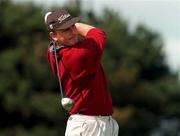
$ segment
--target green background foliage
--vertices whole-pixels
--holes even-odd
[[[90,24],[104,29],[108,35],[107,43],[102,61],[108,80],[110,90],[113,98],[114,110],[113,117],[117,120],[120,127],[120,131],[119,135],[124,136],[177,136],[179,132],[180,122],[180,87],[177,74],[172,73],[166,63],[162,48],[164,44],[161,35],[140,24],[133,31],[129,31],[128,26],[128,22],[116,13],[108,9],[104,9],[104,14],[100,17],[91,11],[82,11],[81,6],[81,1],[77,0],[73,5],[68,3],[62,7],[54,7],[51,9],[65,8],[74,15],[81,17],[82,22]],[[1,43],[0,50],[0,124],[0,136],[63,136],[65,130],[68,114],[61,108],[60,101],[58,83],[52,73],[47,60],[47,47],[49,40],[48,33],[44,24],[44,18],[45,8],[36,6],[31,3],[16,4],[9,0],[0,0],[0,39]],[[167,131],[163,126],[169,123],[171,123]]]

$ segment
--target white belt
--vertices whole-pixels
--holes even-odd
[[[71,119],[79,121],[77,120],[89,120],[102,119],[109,120],[113,117],[111,116],[104,116],[98,115],[100,116],[91,116],[79,114],[74,114],[70,116],[68,120],[73,120]]]

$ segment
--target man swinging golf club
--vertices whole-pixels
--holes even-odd
[[[50,37],[52,40],[49,45],[48,50],[48,59],[50,63],[53,73],[58,77],[62,100],[61,101],[62,106],[69,112],[70,116],[68,120],[66,129],[65,136],[118,136],[118,124],[112,117],[113,110],[112,105],[112,101],[111,96],[109,92],[107,83],[103,69],[101,65],[101,59],[105,45],[106,39],[106,35],[104,31],[100,29],[90,25],[84,24],[79,22],[79,17],[73,17],[65,10],[58,10],[46,13],[45,18],[45,23],[48,29]],[[66,97],[63,97],[62,88],[64,88]],[[78,40],[78,35],[84,38],[82,40]]]

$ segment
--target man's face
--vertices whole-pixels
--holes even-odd
[[[57,32],[52,32],[53,34],[53,38],[51,35],[52,39],[56,39],[55,41],[61,44],[66,45],[67,45],[71,46],[77,43],[78,41],[78,33],[76,28],[75,25],[72,26],[66,29],[55,31]]]

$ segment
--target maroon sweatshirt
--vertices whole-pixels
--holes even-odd
[[[72,46],[63,46],[59,49],[57,49],[58,62],[59,66],[62,85],[66,92],[66,96],[74,100],[75,104],[74,108],[68,113],[72,114],[94,115],[112,115],[113,111],[112,106],[112,101],[110,93],[108,89],[107,81],[101,64],[101,58],[104,50],[106,38],[105,32],[97,28],[92,28],[87,34],[83,40]],[[55,62],[52,44],[51,42],[48,49],[48,58],[51,65],[52,70],[55,75],[57,75]]]

